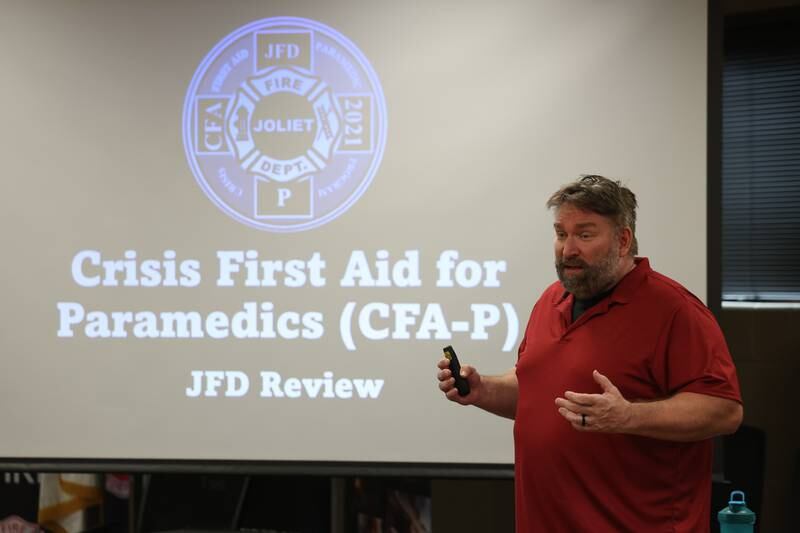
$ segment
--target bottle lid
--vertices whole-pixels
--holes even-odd
[[[756,520],[755,513],[746,507],[745,496],[742,491],[733,491],[730,496],[729,502],[729,506],[718,512],[718,519],[720,523],[737,524],[754,524]]]
[[[736,512],[746,507],[745,495],[743,491],[732,491],[730,495],[728,505],[732,511]]]

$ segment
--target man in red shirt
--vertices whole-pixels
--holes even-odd
[[[709,310],[683,286],[651,269],[647,258],[638,258],[635,233],[636,201],[634,194],[619,183],[600,176],[586,176],[558,190],[546,204],[555,214],[555,261],[559,281],[548,287],[533,308],[514,368],[500,376],[482,376],[473,367],[463,364],[462,373],[472,387],[468,396],[459,396],[445,358],[438,362],[440,387],[450,400],[514,419],[516,506],[516,523],[518,532],[708,532],[713,436],[735,432],[743,417],[737,376],[721,331]]]

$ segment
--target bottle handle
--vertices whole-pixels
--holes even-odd
[[[743,491],[732,491],[730,495],[729,505],[733,504],[737,504],[744,505],[745,503],[745,495]],[[736,499],[736,495],[740,497],[740,499]]]

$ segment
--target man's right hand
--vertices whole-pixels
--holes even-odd
[[[439,382],[439,387],[448,399],[463,405],[473,405],[479,400],[482,388],[482,383],[481,376],[475,368],[469,365],[461,365],[461,376],[468,380],[470,388],[470,393],[465,396],[460,396],[455,386],[455,380],[449,367],[449,360],[443,358],[438,361],[437,366],[440,369],[437,375]]]

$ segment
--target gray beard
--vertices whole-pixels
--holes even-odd
[[[579,299],[588,299],[610,289],[616,282],[616,272],[619,262],[616,249],[612,249],[610,253],[596,265],[589,265],[582,260],[578,259],[556,261],[556,270],[558,277],[565,289]],[[564,272],[565,266],[582,266],[583,270],[580,274],[567,277]]]

